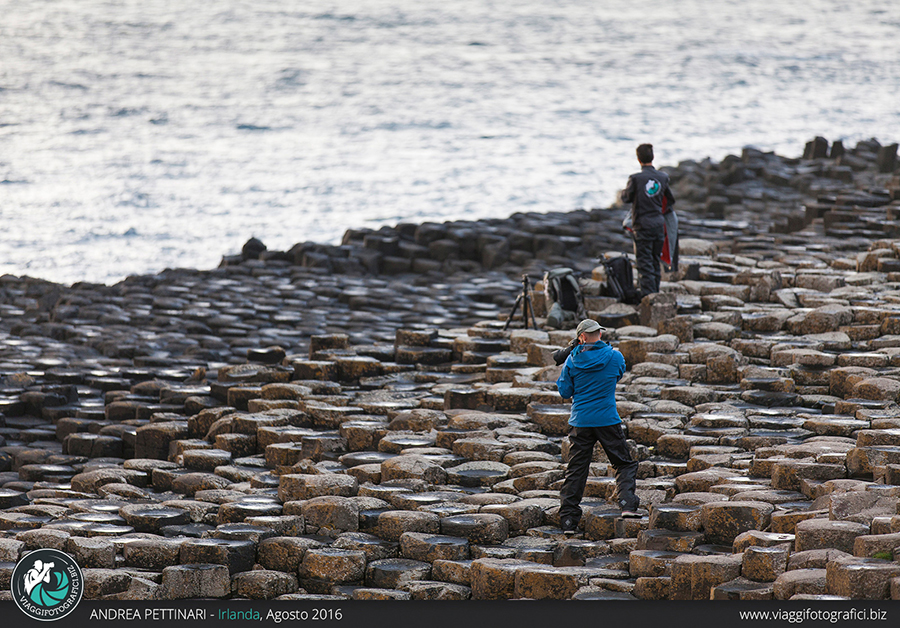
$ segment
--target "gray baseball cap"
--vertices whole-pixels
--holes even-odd
[[[605,332],[607,330],[594,320],[590,319],[583,319],[578,325],[576,329],[576,338],[583,333],[592,333],[598,331]]]

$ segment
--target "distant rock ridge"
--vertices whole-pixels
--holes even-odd
[[[898,175],[897,144],[881,145],[876,139],[861,142],[847,150],[839,140],[830,145],[826,138],[818,137],[806,145],[802,158],[788,158],[746,147],[740,156],[728,155],[719,164],[710,160],[681,162],[678,166],[663,168],[671,177],[683,237],[719,240],[760,233],[787,234],[803,231],[840,239],[892,237],[900,233],[897,202],[900,198],[900,179]],[[276,260],[342,274],[382,275],[499,271],[514,277],[524,271],[539,277],[547,267],[569,266],[587,273],[593,265],[590,260],[607,251],[628,251],[632,247],[621,226],[624,206],[548,213],[517,213],[505,219],[414,224],[408,223],[377,229],[348,229],[339,247],[309,242],[295,244],[289,251],[270,251],[257,239],[250,240],[240,255],[225,257],[221,265],[234,265],[250,260]]]

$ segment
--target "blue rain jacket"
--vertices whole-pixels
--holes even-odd
[[[572,398],[573,402],[569,422],[573,427],[599,427],[617,424],[621,422],[616,406],[615,397],[616,384],[625,372],[625,361],[621,353],[603,341],[596,343],[576,346],[564,364],[561,375],[557,381],[558,391],[563,398]]]

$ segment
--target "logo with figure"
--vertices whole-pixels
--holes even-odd
[[[54,549],[40,549],[28,553],[16,564],[11,579],[11,589],[13,598],[16,604],[25,614],[34,619],[42,621],[51,621],[63,618],[75,609],[82,597],[84,589],[84,581],[81,569],[69,555]]]
[[[659,192],[661,188],[660,183],[653,179],[647,181],[645,188],[647,195],[651,197],[656,196]]]

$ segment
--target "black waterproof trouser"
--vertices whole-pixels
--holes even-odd
[[[638,463],[632,459],[628,451],[623,429],[621,423],[609,426],[597,427],[572,427],[569,435],[570,443],[570,457],[566,471],[564,483],[560,493],[561,503],[559,512],[560,522],[570,517],[579,522],[582,512],[580,505],[589,473],[589,468],[593,455],[594,445],[599,441],[616,472],[616,501],[622,509],[632,510],[638,507],[639,501],[635,494],[636,483],[635,481]]]
[[[661,269],[660,256],[663,249],[665,236],[663,229],[657,230],[636,230],[634,234],[634,249],[637,268],[639,275],[640,292],[642,298],[649,294],[659,292],[661,277]]]

